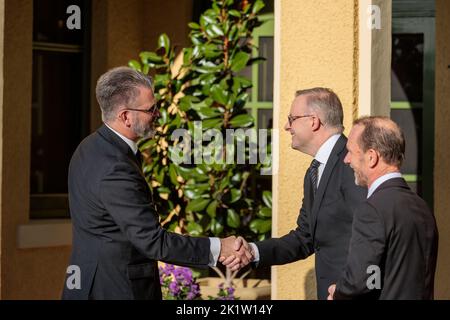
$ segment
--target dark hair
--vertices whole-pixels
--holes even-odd
[[[151,77],[145,75],[129,67],[118,67],[108,71],[98,79],[96,89],[96,97],[102,111],[102,117],[103,121],[109,121],[113,119],[115,115],[114,112],[118,106],[132,103],[139,94],[138,87],[144,87],[152,89],[152,82]]]
[[[341,102],[339,98],[331,89],[319,87],[313,88],[296,91],[296,97],[303,95],[306,95],[307,106],[314,110],[319,110],[324,117],[325,118],[320,120],[326,125],[328,125],[331,127],[339,129],[339,133],[344,130],[343,123],[343,111]]]
[[[364,129],[359,139],[358,143],[364,152],[370,149],[377,151],[387,164],[396,166],[400,169],[405,157],[405,140],[403,132],[397,124],[388,117],[374,116],[365,116],[354,121],[353,125],[360,125],[364,127]]]

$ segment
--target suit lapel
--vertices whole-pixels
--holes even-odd
[[[331,153],[325,166],[324,170],[320,179],[319,185],[315,196],[311,212],[312,222],[313,238],[314,238],[317,222],[320,207],[332,173],[334,168],[338,162],[340,153],[345,149],[347,139],[342,134],[336,143]]]
[[[121,152],[125,154],[135,163],[141,168],[141,166],[136,156],[131,149],[128,144],[124,141],[116,134],[104,124],[96,131],[109,142],[118,148]]]

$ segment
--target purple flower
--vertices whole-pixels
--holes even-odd
[[[174,296],[178,294],[180,291],[180,289],[177,283],[175,282],[171,282],[169,286],[169,289]]]
[[[190,269],[183,267],[176,267],[172,265],[166,264],[165,267],[159,267],[161,289],[163,293],[163,299],[188,300],[192,300],[200,297],[200,291],[199,286]]]

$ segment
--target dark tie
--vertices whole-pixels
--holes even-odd
[[[309,172],[311,180],[313,191],[314,196],[317,190],[318,173],[318,169],[321,163],[315,159],[313,159],[309,168]]]
[[[142,169],[142,155],[139,149],[138,150],[135,155],[137,160],[137,162]]]

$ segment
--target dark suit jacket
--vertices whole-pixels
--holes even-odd
[[[317,294],[319,299],[326,299],[328,286],[335,282],[341,277],[347,256],[354,210],[365,198],[368,190],[355,186],[353,170],[342,161],[347,153],[346,146],[347,138],[342,135],[336,143],[325,166],[314,201],[313,201],[310,177],[307,170],[304,179],[304,193],[303,202],[297,222],[297,228],[281,238],[274,238],[256,243],[260,254],[260,259],[258,266],[286,264],[300,259],[304,259],[315,253],[315,264],[317,284]]]
[[[394,178],[381,184],[355,214],[354,223],[347,265],[342,279],[338,281],[334,299],[364,298],[397,299],[433,299],[434,277],[437,257],[438,235],[434,216],[425,203],[417,194],[410,190],[403,178]],[[374,272],[366,269],[371,265],[378,266],[381,272],[380,279],[381,289],[369,289],[366,283],[375,284]]]
[[[79,145],[70,162],[68,183],[70,211],[73,225],[73,244],[70,264],[79,266],[81,271],[81,289],[70,289],[64,285],[63,299],[162,299],[157,264],[157,260],[193,267],[206,267],[209,261],[210,249],[210,242],[208,238],[192,238],[168,232],[159,226],[159,218],[152,205],[150,191],[137,160],[129,146],[110,129],[104,125],[89,136]]]

